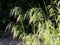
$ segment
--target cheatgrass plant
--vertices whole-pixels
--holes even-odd
[[[57,4],[58,6],[57,7],[55,7],[56,0],[55,1],[51,0],[51,3],[48,4],[46,4],[45,0],[43,1],[44,5],[43,6],[44,6],[44,8],[41,7],[39,7],[38,8],[36,7],[34,8],[33,7],[31,9],[27,9],[26,13],[19,13],[18,15],[19,15],[17,19],[17,23],[14,24],[12,28],[12,32],[13,32],[13,37],[19,37],[19,38],[22,38],[22,45],[60,45],[60,11],[59,11],[59,1],[58,4]],[[16,10],[17,12],[21,12],[21,10],[20,9]],[[36,0],[37,1],[37,0]],[[57,0],[58,1],[58,0]],[[18,10],[19,10],[19,11]],[[23,11],[22,12],[23,12]]]

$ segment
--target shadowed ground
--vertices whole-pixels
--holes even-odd
[[[21,45],[20,40],[14,40],[5,38],[1,39],[3,38],[0,38],[0,45]]]

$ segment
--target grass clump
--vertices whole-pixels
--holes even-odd
[[[43,6],[35,7],[30,8],[32,9],[26,9],[28,10],[24,13],[19,13],[18,16],[17,21],[13,26],[12,28],[13,32],[13,37],[18,37],[22,38],[22,45],[60,45],[59,41],[60,43],[60,13],[58,8],[60,7],[55,7],[55,5],[53,5],[57,2],[51,0],[51,3],[50,1],[48,5],[45,0],[43,2],[44,6],[44,9]],[[20,11],[15,10],[18,12],[21,12],[21,10],[18,9]],[[22,11],[22,12],[23,12],[24,11]]]

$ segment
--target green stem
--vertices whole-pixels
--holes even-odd
[[[49,17],[47,7],[45,1],[43,0],[43,2],[45,7],[46,13],[46,17],[48,21]]]
[[[21,19],[22,30],[23,28],[23,34],[25,35],[24,24],[23,26],[23,21]]]
[[[35,33],[35,23],[33,29],[34,31],[34,35]]]

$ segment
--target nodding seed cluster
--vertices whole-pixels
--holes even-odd
[[[9,13],[11,20],[12,21],[16,22],[19,15],[22,14],[22,9],[19,7],[13,7],[15,8],[11,9],[10,14]]]

